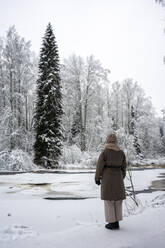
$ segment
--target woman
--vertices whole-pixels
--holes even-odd
[[[95,176],[95,180],[96,184],[101,185],[101,199],[104,200],[105,214],[105,220],[109,223],[105,225],[106,228],[111,229],[119,229],[119,221],[122,220],[122,200],[126,199],[124,183],[123,179],[125,178],[126,174],[126,161],[124,152],[121,150],[117,144],[117,139],[116,134],[112,133],[107,136],[105,145],[103,150],[100,155],[98,160],[97,165]]]

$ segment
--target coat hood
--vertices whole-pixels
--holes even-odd
[[[107,143],[104,145],[104,149],[107,149],[105,148],[110,149],[117,151],[120,151],[120,149],[118,145],[113,143]]]

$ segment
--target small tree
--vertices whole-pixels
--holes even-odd
[[[49,23],[46,30],[42,46],[40,55],[39,68],[39,76],[37,82],[37,98],[35,111],[34,118],[34,126],[36,134],[36,138],[34,146],[35,155],[34,158],[34,162],[47,168],[52,168],[58,165],[58,159],[61,154],[62,140],[62,127],[61,120],[63,112],[62,107],[62,103],[61,82],[59,72],[60,72],[59,65],[59,59],[58,50],[54,34],[52,28],[51,24]]]
[[[135,113],[133,105],[131,107],[131,114],[130,129],[130,133],[131,131],[130,135],[131,133],[134,137],[134,144],[135,150],[137,155],[142,156],[141,152],[140,143],[139,145],[137,130],[135,124]]]

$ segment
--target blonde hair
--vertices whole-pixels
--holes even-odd
[[[106,144],[110,143],[117,144],[118,143],[116,134],[115,133],[111,133],[107,136],[106,141],[105,143],[108,143]]]

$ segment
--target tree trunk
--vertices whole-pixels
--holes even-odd
[[[25,95],[25,125],[27,132],[29,128],[28,127],[28,101],[27,92]]]
[[[18,111],[18,127],[21,127],[21,99],[20,101],[21,95],[21,82],[20,77],[19,75],[18,84],[18,94],[19,92],[18,99],[18,107],[17,105]]]

